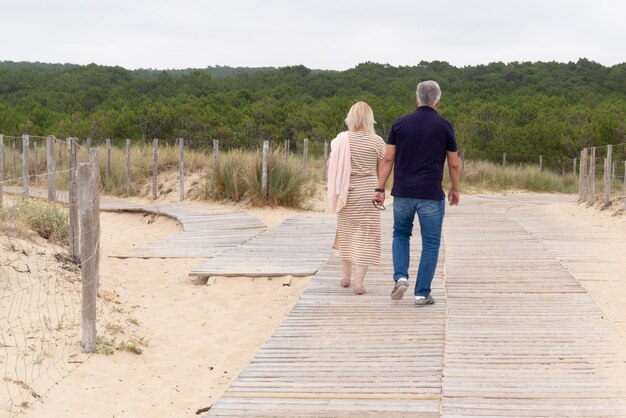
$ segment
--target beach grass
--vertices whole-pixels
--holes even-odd
[[[11,204],[3,206],[0,210],[0,227],[5,234],[28,239],[29,231],[33,231],[43,238],[55,243],[63,243],[67,242],[69,235],[69,224],[67,210],[63,205],[39,200],[23,199],[19,198]]]

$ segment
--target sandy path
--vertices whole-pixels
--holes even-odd
[[[161,216],[151,223],[143,215],[102,213],[102,233],[101,290],[111,302],[104,302],[97,330],[123,328],[123,332],[115,336],[120,341],[143,339],[149,343],[141,355],[119,350],[112,355],[95,354],[49,392],[42,402],[33,404],[26,413],[26,417],[147,417],[194,416],[197,409],[209,406],[216,400],[274,330],[295,303],[309,279],[295,278],[290,286],[282,286],[282,280],[239,278],[218,279],[214,285],[206,287],[205,282],[186,276],[202,259],[117,259],[106,256],[113,250],[128,249],[175,234],[181,229],[176,222]]]

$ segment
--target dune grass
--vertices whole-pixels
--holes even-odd
[[[255,206],[281,206],[295,208],[307,208],[307,200],[315,193],[315,186],[319,179],[311,170],[303,168],[302,160],[291,155],[286,159],[282,150],[277,149],[270,152],[268,159],[268,176],[267,197],[263,196],[261,180],[262,170],[262,162],[260,151],[254,158],[253,170],[248,180],[249,187],[248,194],[249,203]]]
[[[247,192],[248,188],[248,178],[251,174],[251,168],[254,164],[254,154],[238,150],[233,150],[221,154],[217,170],[211,165],[198,188],[193,191],[192,197],[201,200],[226,200],[236,202],[242,201]]]
[[[23,238],[29,238],[29,231],[33,231],[43,238],[55,243],[66,243],[69,236],[69,223],[67,210],[62,205],[39,200],[18,198],[14,203],[0,208],[0,228],[3,233]]]
[[[466,161],[463,168],[461,182],[461,191],[467,193],[488,191],[492,192],[503,192],[511,190],[520,190],[532,192],[559,193],[576,193],[578,189],[578,176],[570,173],[562,175],[547,170],[541,171],[537,165],[509,165],[505,166],[485,161]],[[446,169],[444,177],[444,189],[448,190],[450,183],[449,177]]]
[[[284,152],[280,148],[269,152],[267,173],[268,179],[267,196],[263,195],[261,179],[262,175],[262,160],[260,152],[233,150],[221,154],[217,170],[211,166],[201,184],[194,192],[192,197],[202,200],[226,200],[236,202],[244,201],[253,206],[281,206],[293,208],[306,208],[308,199],[314,193],[319,177],[315,176],[310,170],[303,169],[302,162],[299,158],[292,156],[285,158]]]

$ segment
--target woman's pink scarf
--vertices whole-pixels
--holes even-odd
[[[339,133],[336,138],[331,141],[331,151],[328,162],[328,175],[327,194],[331,211],[335,213],[339,212],[346,204],[350,183],[351,168],[349,136],[347,131]]]

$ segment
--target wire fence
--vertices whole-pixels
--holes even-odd
[[[0,331],[1,336],[0,365],[3,369],[4,390],[0,391],[0,411],[6,411],[9,416],[15,416],[34,402],[38,401],[56,384],[78,366],[80,348],[77,343],[79,339],[81,311],[80,274],[75,264],[68,261],[67,250],[5,235],[0,240]]]
[[[50,137],[30,136],[28,146],[23,145],[24,137],[4,136],[4,151],[5,161],[3,174],[6,184],[44,186],[46,182],[50,183],[50,172],[59,173],[52,179],[55,189],[68,189],[70,167],[68,146],[75,142],[78,161],[88,159],[88,150],[92,147],[99,148],[99,168],[104,193],[127,197],[151,197],[155,199],[178,191],[180,200],[185,200],[195,184],[209,177],[219,163],[222,153],[241,149],[234,141],[222,140],[191,141],[178,138],[166,140],[156,139],[151,141],[123,139],[81,139],[74,138],[70,141],[53,137],[51,149],[46,149]],[[300,160],[307,174],[321,179],[325,178],[325,165],[329,152],[329,140],[293,140],[251,141],[248,151],[259,153],[259,160],[263,151],[263,143],[268,142],[270,150],[284,152],[286,157],[292,156]],[[527,154],[506,153],[488,158],[481,154],[459,149],[461,161],[479,160],[505,166],[533,166],[559,174],[578,174],[580,166],[580,157],[531,155]],[[624,146],[616,146],[613,159],[613,184],[623,175],[617,167]],[[607,147],[596,147],[597,159],[602,158]],[[24,164],[28,164],[28,183],[24,179]],[[595,163],[597,177],[603,162]],[[170,173],[177,169],[180,175],[176,179]],[[53,168],[48,167],[52,159]]]
[[[51,137],[30,136],[28,145],[24,147],[24,137],[4,136],[4,160],[3,179],[6,184],[17,186],[21,184],[26,194],[26,185],[43,186],[53,176],[54,190],[67,190],[70,177],[69,144],[75,143],[77,160],[87,160],[90,147],[96,147],[100,150],[98,160],[103,192],[126,197],[151,197],[155,199],[178,190],[180,200],[186,199],[189,191],[198,181],[198,173],[203,173],[207,177],[213,172],[223,153],[239,149],[232,140],[190,141],[178,138],[169,140],[154,140],[149,143],[143,140],[79,139],[64,140],[52,137],[52,146],[46,146]],[[261,156],[264,142],[269,143],[269,149],[284,152],[286,157],[293,156],[301,160],[304,169],[311,175],[325,179],[325,165],[329,152],[329,140],[293,140],[253,141],[249,150]],[[531,155],[525,154],[503,153],[497,157],[486,158],[482,155],[459,149],[461,160],[482,160],[505,166],[534,166],[560,174],[580,174],[581,157]],[[618,167],[624,160],[624,144],[613,146],[611,161],[611,195],[621,190],[618,183],[624,177],[623,168]],[[597,185],[592,190],[604,190],[604,163],[609,147],[595,147],[593,170]],[[179,178],[164,177],[163,172],[179,170]],[[591,199],[591,185],[585,193],[585,199]],[[196,174],[196,178],[186,178],[191,173]],[[583,171],[590,170],[587,165]],[[52,168],[48,165],[52,159]]]
[[[35,190],[29,190],[29,186],[41,178],[56,179],[72,174],[72,168],[54,169],[49,163],[51,153],[66,163],[71,160],[67,150],[72,141],[58,141],[53,148],[51,138],[33,137],[7,137],[0,134],[0,194],[0,313],[0,365],[4,389],[0,389],[0,413],[10,417],[17,416],[34,402],[39,401],[56,384],[71,373],[86,358],[80,352],[91,353],[95,350],[95,315],[99,252],[98,183],[97,170],[94,157],[77,168],[84,173],[76,180],[76,193],[82,199],[64,207],[35,198],[48,196]],[[77,219],[82,224],[71,227],[71,213],[78,213],[79,205],[91,217],[81,216]],[[75,240],[80,243],[79,253],[73,254],[67,244]],[[58,200],[56,192],[51,200]],[[66,185],[72,186],[72,182],[68,179]],[[23,168],[21,180],[18,174]],[[15,192],[5,195],[5,191]],[[21,184],[23,188],[13,186]]]
[[[546,156],[539,154],[535,154],[503,153],[499,155],[485,155],[484,153],[468,152],[460,148],[459,153],[462,159],[486,161],[496,164],[506,166],[535,166],[542,170],[548,170],[558,174],[577,173],[578,157],[571,157],[563,155],[553,156]]]
[[[216,140],[191,143],[185,139],[144,141],[118,140],[82,140],[74,138],[64,140],[54,137],[28,137],[28,144],[24,145],[24,137],[4,136],[4,168],[2,174],[5,184],[12,186],[46,187],[46,183],[53,182],[53,190],[68,190],[70,166],[68,148],[72,142],[76,145],[76,158],[83,161],[88,159],[88,151],[91,147],[99,149],[98,158],[103,191],[110,194],[127,197],[158,197],[171,193],[175,188],[179,189],[181,201],[186,198],[192,182],[197,182],[197,177],[188,181],[184,177],[192,173],[211,173],[224,152],[239,150],[227,141]],[[324,164],[329,152],[329,141],[311,141],[305,139],[297,141],[268,141],[271,150],[281,150],[287,156],[291,156],[301,159],[305,168],[318,177],[325,177]],[[264,141],[256,141],[248,151],[261,155]],[[164,172],[179,169],[181,181],[167,177],[162,177]],[[179,183],[179,187],[173,187],[173,183]],[[49,139],[53,143],[47,148]]]

